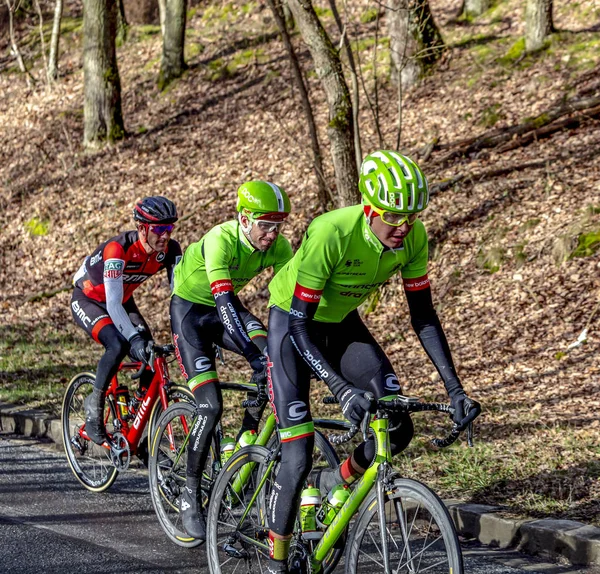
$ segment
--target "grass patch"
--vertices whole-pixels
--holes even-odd
[[[480,124],[487,128],[491,128],[499,121],[504,117],[501,111],[501,104],[493,104],[483,109],[481,117]]]
[[[402,475],[424,481],[443,497],[464,499],[489,504],[511,505],[507,509],[536,516],[549,514],[576,519],[590,518],[598,523],[597,514],[600,503],[596,502],[599,488],[600,465],[597,460],[600,451],[592,429],[585,430],[565,425],[533,425],[527,429],[525,441],[522,432],[515,432],[502,439],[484,435],[475,440],[475,447],[471,449],[464,444],[455,445],[445,450],[438,450],[430,445],[429,439],[444,434],[443,427],[426,423],[426,417],[413,416],[417,437],[402,456],[396,457],[396,463]]]
[[[477,265],[491,274],[496,273],[500,268],[505,259],[505,250],[498,246],[494,246],[486,248],[481,247],[477,255]]]
[[[44,236],[48,234],[49,226],[49,221],[41,220],[37,217],[33,217],[26,222],[24,226],[31,236]]]
[[[377,18],[379,10],[378,8],[375,7],[368,9],[360,15],[360,22],[364,24],[371,23],[369,22],[374,22]]]
[[[50,333],[44,329],[27,325],[14,325],[9,327],[5,326],[0,329],[0,401],[17,404],[26,404],[35,408],[39,408],[58,416],[66,385],[76,373],[86,370],[95,371],[97,365],[89,363],[89,352],[83,353],[85,347],[80,340],[70,332]],[[86,360],[80,359],[85,354]],[[70,359],[67,364],[65,358]]]
[[[134,39],[141,42],[160,36],[161,32],[161,29],[159,25],[142,25],[138,26],[132,27],[132,39]]]
[[[591,232],[579,235],[577,246],[570,256],[572,257],[588,257],[594,255],[600,248],[600,230],[596,230]]]

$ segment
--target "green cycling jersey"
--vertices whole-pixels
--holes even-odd
[[[428,243],[426,229],[421,221],[417,220],[404,240],[401,248],[393,250],[385,248],[374,234],[364,214],[362,204],[335,210],[315,218],[309,227],[299,250],[270,283],[269,288],[271,295],[269,303],[289,311],[296,284],[313,292],[322,293],[314,320],[331,323],[340,322],[363,302],[367,296],[401,270],[407,290],[407,279],[421,279],[427,283]],[[418,289],[420,285],[415,285],[412,289]]]
[[[268,267],[273,266],[276,274],[293,255],[289,241],[280,234],[269,249],[263,252],[254,248],[245,236],[238,221],[232,220],[214,227],[199,241],[189,245],[174,272],[174,294],[191,302],[215,306],[213,292],[218,292],[218,284],[231,281],[235,295],[252,279]]]

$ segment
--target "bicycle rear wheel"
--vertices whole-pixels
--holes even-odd
[[[396,574],[410,573],[415,574],[426,572],[430,574],[463,574],[463,566],[462,555],[456,532],[448,511],[439,497],[425,485],[417,481],[409,479],[398,479],[393,482],[393,486],[384,493],[386,502],[384,511],[386,528],[383,533],[380,524],[380,510],[374,492],[363,505],[363,509],[349,537],[346,558],[345,574],[374,574],[385,571],[384,562],[384,552],[387,547],[390,571]]]
[[[109,450],[84,437],[82,433],[85,423],[85,415],[84,400],[93,390],[95,375],[88,373],[82,373],[77,375],[72,379],[67,387],[63,401],[61,418],[64,447],[68,462],[75,476],[84,487],[93,492],[103,492],[113,484],[117,477],[118,471],[112,463]],[[116,417],[111,401],[107,400],[104,418],[108,433],[113,433],[112,422]]]
[[[182,401],[170,405],[159,418],[150,442],[149,471],[150,494],[159,523],[170,540],[181,547],[194,548],[203,542],[189,536],[182,525],[179,509],[181,495],[186,482],[187,452],[187,437],[191,429],[196,415],[195,404]],[[203,474],[201,484],[203,507],[207,506],[214,477],[215,467],[215,448],[213,439]]]

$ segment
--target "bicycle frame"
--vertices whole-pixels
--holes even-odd
[[[370,492],[377,479],[382,464],[391,463],[392,459],[389,441],[389,419],[385,416],[371,421],[370,428],[375,432],[376,454],[373,462],[355,485],[351,494],[345,502],[317,544],[311,556],[311,564],[314,572],[319,572],[326,557],[344,531],[359,508]],[[383,504],[383,488],[378,488],[378,503]]]
[[[156,356],[154,360],[154,375],[150,385],[143,399],[137,408],[134,419],[131,423],[122,416],[120,410],[114,402],[116,390],[119,385],[118,374],[123,371],[139,370],[141,363],[137,362],[124,362],[119,365],[118,371],[112,379],[107,392],[107,399],[113,404],[118,422],[119,429],[129,444],[131,454],[136,455],[139,442],[147,425],[156,402],[160,400],[164,410],[168,405],[168,400],[166,392],[166,386],[170,382],[167,363],[164,357]],[[105,443],[104,448],[110,450],[109,446]]]

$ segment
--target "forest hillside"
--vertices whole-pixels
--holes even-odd
[[[554,32],[544,49],[531,55],[523,52],[524,1],[501,0],[478,19],[457,19],[460,0],[429,1],[448,50],[419,86],[403,94],[399,149],[419,162],[435,192],[423,219],[430,235],[430,276],[436,306],[450,342],[464,386],[486,408],[478,429],[479,449],[445,454],[446,468],[421,468],[420,473],[441,480],[441,491],[518,505],[522,509],[597,520],[600,466],[598,441],[600,398],[600,115],[597,107],[578,112],[568,107],[552,129],[514,133],[506,131],[579,100],[600,98],[600,9],[594,0],[554,0]],[[174,236],[185,248],[216,224],[234,216],[236,189],[247,179],[267,179],[283,186],[291,197],[293,213],[283,232],[296,247],[309,221],[320,212],[307,129],[287,56],[268,8],[259,3],[222,2],[205,2],[189,9],[186,36],[187,73],[162,93],[157,86],[161,47],[160,26],[133,26],[117,52],[127,139],[95,153],[83,151],[83,96],[81,3],[67,1],[62,26],[59,82],[50,90],[44,87],[38,25],[34,11],[17,24],[17,37],[37,84],[30,89],[9,53],[6,36],[0,38],[0,201],[3,216],[0,237],[0,400],[27,400],[57,413],[66,381],[79,370],[93,368],[101,352],[73,323],[69,306],[71,277],[99,242],[132,227],[131,210],[137,198],[160,193],[174,200],[183,214]],[[348,1],[349,31],[370,103],[362,94],[360,116],[363,152],[395,147],[398,134],[398,89],[390,80],[385,20],[377,17],[377,2]],[[443,388],[411,328],[400,279],[393,279],[364,312],[366,322],[396,365],[404,393],[442,399]],[[168,287],[163,276],[152,279],[136,292],[136,300],[159,341],[168,342]],[[327,106],[309,54],[297,32],[292,37],[309,84],[329,185],[335,185],[326,134]],[[243,291],[242,301],[266,319],[266,276]],[[319,15],[337,44],[339,36],[326,2],[320,2]],[[243,363],[230,356],[222,377],[246,377]],[[476,480],[447,475],[465,463]],[[372,111],[377,104],[382,136],[377,133]],[[45,27],[51,27],[51,2]]]

